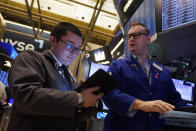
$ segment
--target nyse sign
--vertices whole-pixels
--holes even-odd
[[[9,43],[12,45],[13,45],[17,52],[20,52],[26,50],[35,50],[41,52],[50,48],[50,45],[48,41],[40,40],[36,39],[26,36],[18,34],[11,32],[5,32],[2,39],[1,40],[2,42]]]
[[[1,41],[6,43],[10,43],[13,47],[14,46],[18,53],[19,52],[26,50],[35,50],[35,46],[32,44],[26,44],[25,42],[21,41],[14,40],[10,38],[4,38],[6,39],[2,39]]]

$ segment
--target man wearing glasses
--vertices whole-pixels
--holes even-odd
[[[108,72],[120,82],[120,86],[119,86],[114,90],[110,91],[103,99],[109,110],[105,120],[104,127],[104,131],[163,131],[164,127],[164,120],[159,119],[159,115],[168,111],[170,111],[177,107],[185,106],[185,102],[181,98],[180,94],[176,90],[172,81],[170,74],[166,68],[154,60],[148,55],[147,51],[147,47],[151,40],[150,33],[148,29],[144,25],[140,23],[132,23],[130,26],[127,37],[128,41],[128,47],[131,54],[129,58],[115,61],[109,66]]]
[[[25,51],[19,54],[14,63],[10,71],[9,76],[9,85],[11,89],[14,100],[10,121],[8,127],[8,131],[75,131],[79,131],[79,127],[77,122],[77,118],[79,117],[77,112],[79,108],[84,107],[90,107],[95,105],[103,95],[103,94],[94,95],[93,92],[99,89],[99,87],[95,87],[86,89],[79,93],[73,91],[76,87],[74,79],[70,73],[67,68],[73,61],[81,52],[80,48],[82,44],[82,37],[81,33],[78,28],[74,25],[70,23],[62,22],[55,26],[51,33],[50,37],[51,49],[41,53],[33,51]]]

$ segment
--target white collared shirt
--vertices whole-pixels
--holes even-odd
[[[59,66],[60,67],[63,65],[56,57],[52,52],[52,51],[49,50],[49,52],[50,52],[52,56],[55,60]]]
[[[134,55],[133,56],[138,62],[143,69],[146,74],[150,84],[151,84],[151,78],[150,65],[150,60],[151,56],[149,54],[148,56],[148,60],[147,58],[143,65],[141,62],[141,57]]]

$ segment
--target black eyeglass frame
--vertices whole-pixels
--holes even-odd
[[[132,37],[135,39],[141,38],[140,37],[140,35],[144,35],[148,36],[150,34],[141,32],[135,32],[137,33],[127,34],[125,37],[129,39]]]
[[[82,52],[82,50],[74,45],[73,43],[67,41],[63,41],[61,38],[60,41],[64,43],[66,45],[66,49],[71,50],[72,53],[73,51],[76,52],[77,55],[80,55]],[[69,47],[68,48],[68,46],[69,46]]]

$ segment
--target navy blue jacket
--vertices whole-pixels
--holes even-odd
[[[109,73],[120,82],[120,86],[108,93],[107,96],[104,96],[104,103],[109,107],[109,111],[105,119],[104,126],[104,131],[162,131],[164,124],[164,120],[160,119],[159,116],[161,114],[152,112],[148,113],[138,110],[131,118],[127,114],[128,110],[136,98],[137,99],[148,101],[155,100],[162,100],[166,102],[170,103],[178,107],[185,106],[185,102],[181,98],[180,94],[176,90],[172,81],[170,74],[166,68],[157,62],[150,60],[150,68],[152,75],[151,74],[152,80],[150,84],[146,74],[145,73],[138,62],[131,56],[130,58],[113,61],[108,70]]]

